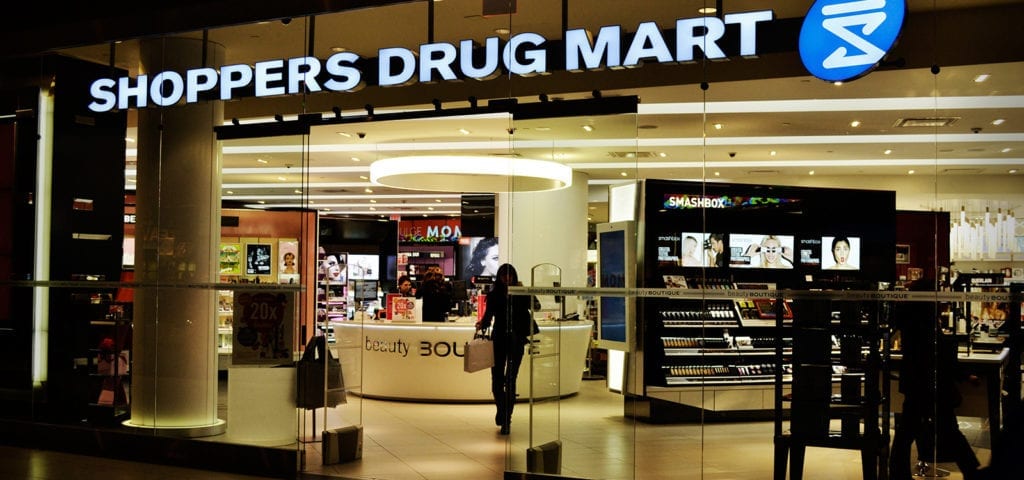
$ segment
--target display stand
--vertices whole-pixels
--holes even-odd
[[[88,318],[89,330],[88,338],[93,342],[96,348],[89,348],[85,354],[83,367],[88,379],[86,393],[88,398],[87,409],[87,417],[90,422],[100,424],[113,424],[126,419],[130,414],[129,400],[130,382],[131,321],[131,304],[121,304],[102,300],[98,303],[90,302],[89,310],[92,317]]]
[[[781,306],[778,312],[776,329],[775,422],[775,452],[774,479],[786,479],[787,459],[790,467],[790,479],[802,479],[805,447],[817,447],[860,450],[864,480],[887,479],[889,448],[889,382],[880,380],[888,378],[890,353],[887,304],[821,299],[807,299],[794,301],[793,347],[790,359],[785,355],[782,343]],[[792,362],[792,393],[786,396],[783,391],[784,376],[781,372]],[[783,431],[784,405],[790,403],[790,431]],[[838,420],[840,429],[832,429],[832,420]],[[834,393],[835,382],[839,382],[839,394]]]

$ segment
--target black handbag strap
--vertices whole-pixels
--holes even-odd
[[[322,359],[326,356],[332,358],[333,356],[326,345],[326,337],[321,335],[317,335],[312,337],[311,337],[307,343],[300,361],[318,361],[318,359]]]

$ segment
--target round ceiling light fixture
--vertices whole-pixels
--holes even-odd
[[[546,191],[562,189],[572,185],[572,169],[560,163],[548,161],[510,157],[486,156],[410,156],[378,160],[370,166],[370,182],[396,188],[414,190],[456,192],[484,192],[489,193]]]

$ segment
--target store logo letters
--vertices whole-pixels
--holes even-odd
[[[881,61],[896,41],[901,31],[906,9],[904,0],[818,0],[812,6],[804,19],[799,38],[799,52],[805,68],[816,77],[828,81],[844,81],[854,79],[870,71]]]
[[[184,75],[174,71],[164,71],[151,75],[139,75],[134,80],[129,77],[96,79],[89,88],[93,99],[88,108],[96,113],[117,109],[140,108],[199,102],[201,97],[214,97],[227,101],[252,88],[256,97],[326,91],[341,92],[361,90],[367,82],[357,64],[361,59],[353,52],[338,52],[323,60],[310,56],[262,61],[254,65],[238,64],[187,70]],[[723,59],[727,56],[718,43],[724,37],[727,25],[738,25],[739,55],[745,57],[757,56],[757,24],[774,19],[772,10],[725,14],[722,18],[712,16],[678,19],[675,23],[674,53],[656,22],[640,22],[628,46],[624,45],[622,26],[604,26],[594,35],[583,28],[565,31],[564,63],[566,70],[574,72],[641,67],[644,62],[663,63],[686,63],[695,61],[695,50],[699,49],[707,59]],[[545,38],[537,33],[526,32],[512,36],[502,48],[499,37],[486,38],[481,62],[474,61],[477,46],[475,40],[461,40],[458,44],[442,42],[419,45],[418,51],[397,47],[378,49],[377,85],[382,87],[399,86],[443,80],[454,81],[462,79],[488,80],[500,76],[499,63],[511,74],[525,77],[548,73],[548,53]]]
[[[397,354],[403,358],[408,356],[410,349],[410,344],[401,339],[397,340],[383,340],[371,339],[368,335],[365,339],[364,347],[366,351]],[[459,346],[457,342],[446,342],[442,341],[438,342],[420,341],[418,351],[421,357],[431,356],[444,357],[452,356],[463,357],[465,352],[459,350]]]

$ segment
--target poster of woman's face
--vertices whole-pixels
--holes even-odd
[[[347,282],[346,269],[347,258],[345,254],[339,253],[327,253],[322,257],[320,268],[320,277],[330,283],[343,283]]]
[[[460,251],[460,270],[462,274],[461,278],[467,280],[479,276],[492,276],[496,275],[498,267],[501,263],[500,259],[498,237],[470,237],[468,244],[463,245]]]
[[[298,241],[291,241],[281,240],[278,244],[278,275],[280,283],[294,283],[299,281],[299,266]]]

